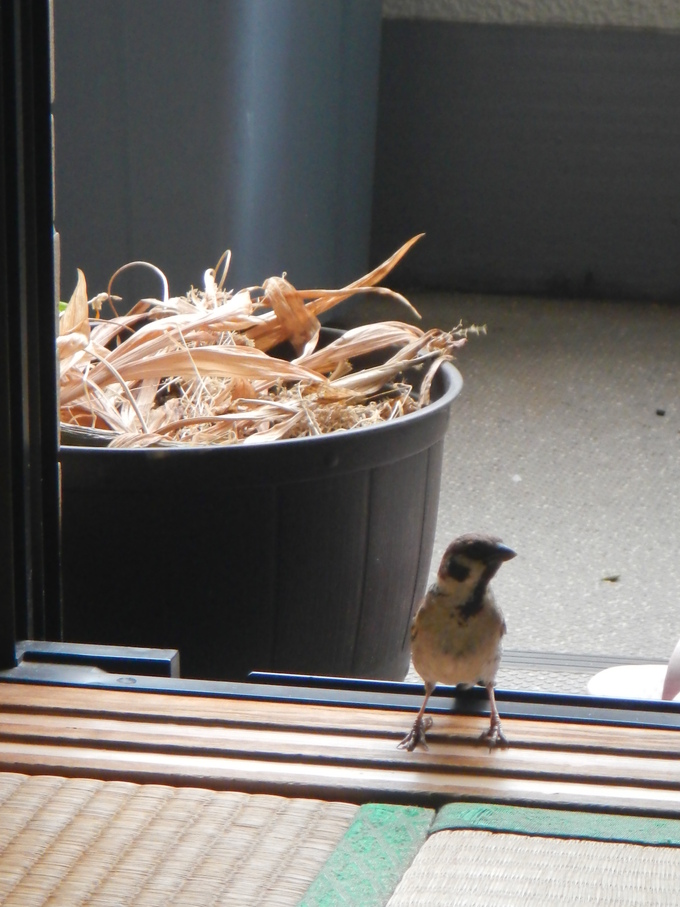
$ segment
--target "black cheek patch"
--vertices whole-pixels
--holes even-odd
[[[470,572],[470,568],[458,561],[455,556],[450,558],[447,567],[447,572],[450,577],[459,582],[464,582],[469,576]]]

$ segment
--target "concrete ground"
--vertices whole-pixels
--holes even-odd
[[[424,326],[450,327],[457,322],[487,326],[487,335],[471,337],[455,362],[464,377],[464,388],[454,405],[447,435],[433,568],[450,539],[471,529],[499,534],[519,555],[502,568],[493,584],[509,625],[506,649],[543,653],[637,657],[665,663],[680,637],[680,306],[627,302],[567,301],[429,293],[408,295],[422,314]],[[520,672],[506,667],[499,678],[499,686],[585,692],[588,668],[556,673],[530,669],[531,657]],[[381,302],[370,313],[370,319],[403,317]]]

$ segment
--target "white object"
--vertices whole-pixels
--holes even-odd
[[[660,664],[640,665],[624,665],[608,668],[591,677],[587,685],[588,693],[594,696],[626,699],[680,701],[680,641],[679,641],[667,665]]]

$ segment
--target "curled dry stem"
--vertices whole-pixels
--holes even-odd
[[[350,429],[398,418],[430,402],[432,381],[442,362],[453,358],[453,351],[464,343],[466,332],[460,325],[450,331],[428,330],[396,321],[367,324],[347,331],[324,347],[319,347],[320,327],[318,317],[351,296],[379,293],[407,306],[413,315],[420,316],[405,296],[379,284],[420,237],[416,235],[373,271],[339,289],[299,290],[283,276],[268,278],[261,287],[249,287],[236,292],[224,289],[231,259],[229,250],[204,275],[204,290],[191,288],[185,296],[171,298],[167,279],[161,270],[148,262],[131,262],[114,271],[106,291],[88,302],[84,275],[79,271],[77,288],[61,316],[57,349],[60,365],[60,413],[63,426],[105,426],[116,433],[115,446],[125,447],[155,444],[252,444]],[[111,302],[114,280],[131,267],[148,267],[161,279],[162,299],[141,299],[126,314],[107,319],[89,316],[90,307],[97,311],[104,296]],[[271,351],[285,340],[297,351],[293,360],[272,356]]]

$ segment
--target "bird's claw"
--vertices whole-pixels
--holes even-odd
[[[481,734],[479,740],[490,747],[499,746],[507,746],[508,742],[501,728],[500,723],[496,724],[491,724],[489,728]]]
[[[422,747],[424,750],[428,750],[426,739],[426,732],[432,726],[433,720],[429,715],[423,719],[417,719],[409,733],[403,739],[398,745],[398,748],[404,749],[410,753],[418,746]]]

